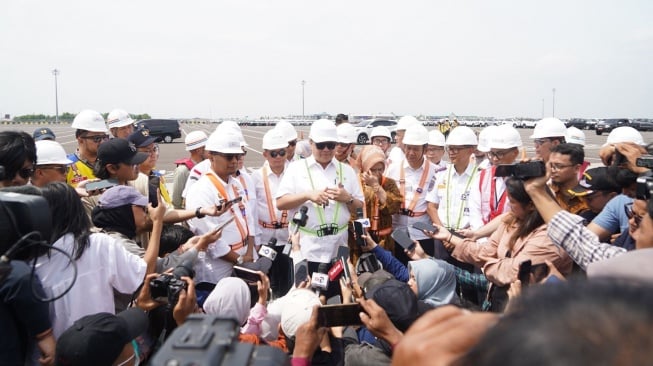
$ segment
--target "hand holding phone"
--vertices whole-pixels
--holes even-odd
[[[105,190],[115,186],[118,185],[118,181],[114,179],[103,179],[105,180],[101,180],[94,182],[90,182],[85,185],[85,187],[88,193],[89,192],[99,190]]]
[[[518,278],[522,284],[522,288],[528,286],[530,282],[530,276],[531,272],[532,262],[531,260],[526,260],[521,263],[519,267]]]
[[[415,245],[412,239],[409,235],[407,228],[399,228],[392,232],[391,236],[395,241],[399,245],[406,250],[411,251],[414,249]]]
[[[225,226],[234,221],[235,218],[232,215],[232,217],[221,223],[217,225],[213,228],[213,231],[216,232],[223,229]]]
[[[260,275],[258,271],[256,271],[243,267],[235,265],[233,269],[237,277],[242,279],[249,284],[252,284],[250,283],[256,284],[257,282],[262,280]]]
[[[319,326],[324,327],[351,326],[360,325],[362,324],[359,314],[364,311],[360,304],[356,303],[353,304],[325,305],[318,308],[318,322]]]
[[[437,227],[429,223],[423,222],[416,222],[411,226],[414,228],[418,230],[420,230],[424,232],[436,233],[440,230]]]

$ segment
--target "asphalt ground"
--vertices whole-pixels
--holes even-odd
[[[174,160],[188,156],[185,150],[183,140],[186,134],[195,130],[201,130],[209,134],[214,131],[217,124],[201,123],[195,124],[182,124],[182,138],[169,143],[159,143],[160,153],[156,169],[165,171],[165,175],[170,177],[175,167]],[[21,130],[30,134],[39,127],[49,127],[56,135],[56,139],[68,153],[74,152],[77,144],[75,138],[73,129],[67,124],[9,124],[0,126],[0,130]],[[260,167],[264,161],[262,154],[262,137],[271,127],[260,127],[242,126],[242,132],[249,146],[245,160],[245,166],[250,169],[254,169]],[[586,140],[585,150],[586,158],[593,167],[602,165],[598,155],[600,147],[606,142],[607,134],[598,137],[593,130],[585,130]],[[531,139],[532,129],[518,129],[528,157],[534,157],[534,147]],[[296,128],[301,137],[308,138],[310,126],[298,126]],[[653,132],[642,132],[645,141],[649,142],[653,141]]]

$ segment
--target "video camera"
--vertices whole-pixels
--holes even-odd
[[[636,194],[636,198],[642,200],[649,200],[653,194],[653,177],[647,176],[642,177],[638,177],[637,179]]]
[[[153,357],[150,364],[154,366],[175,365],[225,365],[242,366],[249,365],[256,366],[268,365],[272,366],[281,365],[290,365],[290,358],[280,350],[267,346],[239,342],[240,325],[236,320],[221,318],[215,316],[194,314],[189,316],[182,326],[177,327],[161,348]]]
[[[644,167],[649,169],[653,169],[653,155],[642,155],[641,157],[637,158],[636,163],[637,167]]]
[[[532,178],[541,177],[546,175],[546,167],[544,162],[540,160],[536,160],[534,161],[522,162],[514,164],[500,165],[496,166],[495,176],[500,177],[514,177],[521,180],[526,180]]]
[[[180,293],[182,289],[187,289],[187,283],[180,278],[184,276],[193,278],[195,274],[191,261],[185,261],[174,268],[172,274],[166,273],[162,274],[151,280],[149,284],[150,288],[151,297],[158,301],[167,301],[169,307],[174,307],[178,301]]]

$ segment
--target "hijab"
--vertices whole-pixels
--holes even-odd
[[[417,299],[423,301],[430,306],[435,307],[451,304],[458,304],[459,300],[456,294],[456,276],[452,265],[442,260],[429,258],[410,262],[409,267],[413,272],[417,283],[418,289]]]

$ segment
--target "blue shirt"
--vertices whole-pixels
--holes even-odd
[[[633,199],[623,194],[619,194],[610,200],[599,214],[593,219],[592,223],[594,223],[612,234],[620,232],[624,232],[628,231],[628,219],[624,208],[625,204],[632,203]]]

